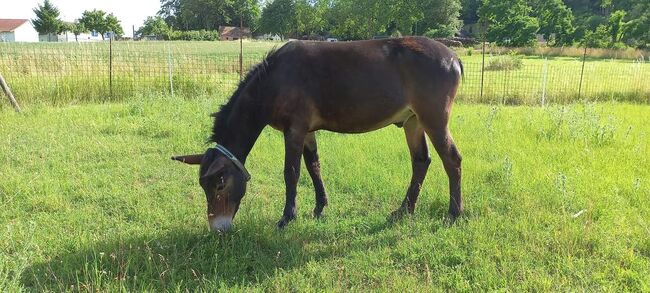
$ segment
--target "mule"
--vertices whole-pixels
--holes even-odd
[[[296,217],[296,193],[302,156],[314,186],[316,202],[314,216],[319,217],[329,200],[321,176],[315,131],[322,130],[343,133],[363,133],[379,129],[392,124],[403,127],[411,157],[412,175],[409,187],[397,214],[413,213],[421,187],[431,161],[426,139],[427,135],[439,156],[449,179],[450,199],[449,212],[453,220],[464,210],[461,192],[461,157],[448,128],[452,105],[463,74],[462,63],[455,53],[441,43],[421,36],[408,38],[331,43],[323,42],[290,42],[270,53],[248,73],[228,102],[216,113],[210,141],[217,144],[217,148],[210,148],[203,154],[172,157],[172,159],[191,164],[200,164],[200,183],[206,195],[210,228],[219,232],[230,229],[250,177],[244,166],[248,155],[261,132],[268,125],[283,132],[285,149],[284,178],[286,186],[286,200],[282,216],[276,226],[283,228]]]

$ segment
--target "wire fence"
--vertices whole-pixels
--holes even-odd
[[[103,42],[98,43],[38,44],[22,44],[0,43],[0,71],[4,76],[18,100],[23,103],[65,104],[86,101],[108,101],[125,100],[132,96],[155,93],[185,96],[212,95],[225,99],[235,88],[244,72],[240,72],[240,64],[245,71],[262,60],[265,54],[280,43],[258,42],[245,42],[241,62],[238,42]],[[461,49],[459,53],[464,64],[465,74],[458,99],[465,102],[542,105],[549,103],[566,103],[582,100],[613,100],[650,104],[650,64],[645,60],[592,59],[588,58],[501,55],[492,53],[483,55],[474,51]]]

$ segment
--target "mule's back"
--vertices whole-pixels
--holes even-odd
[[[459,61],[454,52],[438,42],[420,37],[410,38],[331,43],[319,42],[289,42],[275,53],[274,67],[271,77],[272,83],[276,85],[274,93],[279,116],[295,115],[302,112],[297,118],[306,120],[311,130],[324,129],[340,132],[363,132],[402,122],[413,114],[412,109],[419,99],[435,98],[426,93],[439,88],[451,87],[461,75]],[[297,119],[276,116],[274,120]]]

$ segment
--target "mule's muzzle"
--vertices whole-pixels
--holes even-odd
[[[216,232],[226,232],[232,229],[232,217],[224,216],[219,216],[217,217],[209,217],[208,219],[211,231]]]

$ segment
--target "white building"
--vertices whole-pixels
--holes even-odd
[[[39,36],[38,32],[34,29],[29,20],[25,19],[0,19],[0,42],[39,42]]]

